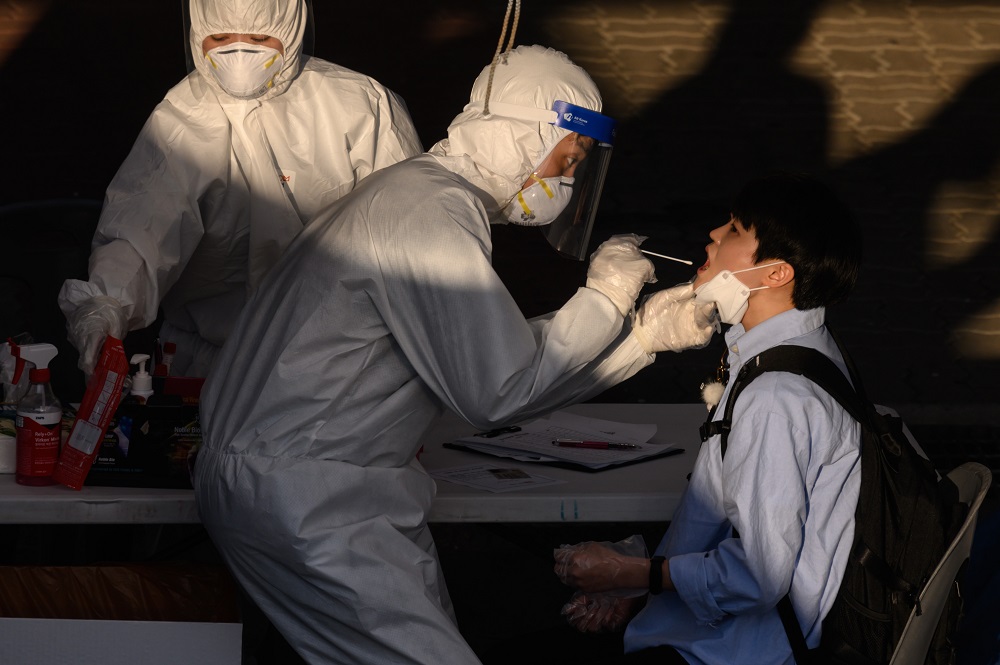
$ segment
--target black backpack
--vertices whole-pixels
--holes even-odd
[[[775,346],[746,362],[734,380],[722,420],[702,425],[701,441],[720,433],[722,455],[725,455],[735,402],[741,391],[762,372],[779,371],[799,374],[811,380],[837,400],[848,413],[862,425],[861,482],[853,547],[841,586],[831,610],[823,620],[821,645],[809,651],[787,594],[777,606],[797,664],[875,665],[888,663],[914,606],[919,614],[918,596],[963,523],[966,508],[958,499],[957,488],[947,478],[939,482],[934,467],[911,446],[899,418],[878,413],[867,398],[856,368],[838,339],[838,344],[851,374],[851,383],[830,359],[814,349],[791,345]],[[962,601],[955,582],[928,651],[927,665],[954,664],[955,646],[951,641],[961,615]]]

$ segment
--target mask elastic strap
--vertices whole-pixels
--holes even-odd
[[[523,196],[523,192],[519,191],[516,197],[515,197],[525,214],[529,217],[533,216],[533,212],[528,205]]]
[[[529,177],[537,183],[543,190],[546,194],[549,199],[553,199],[555,195],[550,186],[545,180],[539,177],[535,173],[531,173]]]
[[[753,267],[736,271],[732,271],[731,274],[750,271],[769,267],[777,265],[787,264],[787,261],[778,261],[767,264]],[[766,286],[761,286],[747,289],[751,292],[770,288],[772,287]]]
[[[743,269],[735,271],[731,271],[731,274],[735,274],[764,268],[769,267],[776,265],[786,264],[786,261],[778,261],[767,264],[758,266],[754,266],[750,268]]]
[[[486,115],[489,115],[489,103],[494,75],[496,66],[500,59],[502,51],[506,64],[506,54],[511,50],[513,46],[521,8],[521,0],[508,0],[508,5],[504,19],[502,31],[496,52],[491,65],[487,88],[485,97],[484,110]],[[512,6],[514,9],[514,16],[509,39],[505,50],[503,46],[506,35],[511,14]]]

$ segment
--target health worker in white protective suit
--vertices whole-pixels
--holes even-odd
[[[596,394],[653,362],[655,352],[707,345],[712,333],[711,306],[695,303],[690,285],[662,291],[645,302],[633,324],[629,320],[635,297],[654,272],[632,235],[606,241],[592,256],[587,283],[559,310],[527,322],[491,265],[491,222],[551,217],[559,211],[528,190],[541,179],[550,189],[572,185],[574,173],[594,139],[556,125],[556,101],[596,117],[602,101],[592,79],[560,52],[535,46],[513,49],[495,67],[488,115],[485,106],[489,67],[475,82],[470,102],[449,128],[447,137],[426,154],[376,173],[314,220],[292,244],[242,314],[201,394],[204,440],[195,465],[194,485],[201,519],[234,576],[298,653],[309,663],[414,663],[440,665],[478,662],[458,630],[426,520],[436,487],[416,457],[421,435],[446,408],[462,416],[473,428],[488,429],[537,416]]]
[[[92,246],[88,281],[67,280],[58,299],[67,320],[70,340],[80,352],[80,368],[90,375],[106,334],[118,335],[153,324],[162,305],[161,341],[177,343],[172,373],[203,377],[249,295],[302,227],[371,172],[423,152],[404,103],[385,87],[363,75],[301,52],[308,13],[305,0],[191,0],[189,41],[197,68],[166,94],[147,121],[129,155],[110,184]]]

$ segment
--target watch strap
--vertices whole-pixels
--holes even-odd
[[[655,595],[660,594],[663,590],[663,578],[662,565],[665,560],[664,556],[654,556],[650,558],[649,581],[649,593]]]

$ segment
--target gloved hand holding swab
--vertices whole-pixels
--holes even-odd
[[[692,261],[688,260],[681,259],[661,254],[640,248],[640,251],[648,255],[656,256],[657,257],[670,260],[689,265],[693,265]]]

